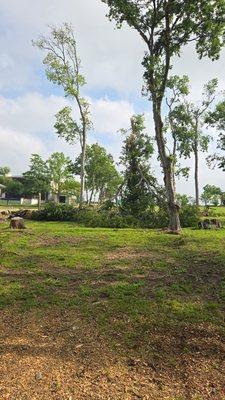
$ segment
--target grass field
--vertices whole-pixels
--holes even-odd
[[[202,400],[211,399],[220,400],[225,399],[224,358],[225,312],[225,229],[214,231],[184,230],[182,236],[167,235],[161,231],[145,230],[128,230],[92,229],[78,227],[72,223],[53,223],[27,222],[27,230],[20,232],[10,231],[7,224],[0,224],[0,305],[1,309],[0,366],[0,398],[21,400],[30,399],[65,399],[69,400],[98,399],[126,400],[135,399]],[[213,214],[225,219],[225,214],[217,215],[224,209],[215,209]]]

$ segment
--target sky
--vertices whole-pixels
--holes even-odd
[[[32,40],[36,40],[40,34],[47,34],[49,25],[61,26],[65,21],[71,23],[74,29],[84,74],[87,82],[84,92],[91,105],[93,128],[89,135],[89,143],[98,143],[106,147],[118,163],[123,139],[118,131],[122,128],[128,128],[131,115],[135,113],[145,113],[146,125],[149,135],[154,136],[150,102],[141,96],[143,70],[141,64],[145,48],[143,43],[136,33],[127,27],[117,31],[115,24],[106,19],[107,7],[99,0],[40,0],[36,1],[26,0],[0,0],[1,27],[0,32],[0,166],[10,166],[12,173],[17,175],[27,170],[31,153],[38,153],[44,158],[48,158],[52,152],[62,151],[74,160],[79,153],[79,145],[72,146],[67,144],[54,133],[55,114],[68,103],[60,88],[47,81],[42,62],[44,53],[32,46]],[[225,89],[225,50],[221,54],[220,60],[215,62],[206,59],[198,61],[193,46],[185,48],[180,58],[174,60],[174,74],[189,75],[191,83],[191,95],[193,100],[198,101],[201,97],[202,87],[209,80],[215,77],[219,79],[220,88]],[[201,154],[200,182],[201,188],[206,184],[219,185],[225,192],[225,174],[219,170],[210,171],[205,163],[206,154]],[[191,167],[190,180],[180,180],[177,186],[178,192],[194,196],[193,159],[183,165]],[[160,181],[162,180],[161,168],[155,154],[152,163],[152,169]],[[211,144],[209,152],[215,152],[215,144]]]

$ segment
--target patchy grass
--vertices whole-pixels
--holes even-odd
[[[62,223],[26,222],[28,228],[22,232],[10,231],[5,223],[0,225],[0,303],[3,325],[1,341],[4,371],[0,389],[1,398],[66,399],[194,399],[225,399],[224,370],[225,250],[225,230],[214,231],[184,230],[182,236],[167,235],[159,231],[126,229],[122,230],[81,228],[72,223]],[[44,377],[37,384],[34,374],[40,371]],[[14,377],[19,374],[20,380]]]

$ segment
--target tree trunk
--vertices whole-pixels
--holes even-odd
[[[176,233],[180,231],[181,229],[179,214],[179,206],[176,202],[176,196],[173,183],[173,174],[171,162],[172,161],[168,160],[167,166],[164,171],[164,179],[167,197],[168,206],[169,220],[169,231],[172,233]]]
[[[38,210],[42,209],[41,208],[41,194],[39,191],[38,196]]]
[[[84,200],[85,186],[85,167],[86,149],[86,130],[84,130],[83,135],[82,151],[81,158],[81,171],[80,178],[81,182],[80,197],[80,202],[79,207],[82,208]]]
[[[94,190],[93,188],[90,195],[89,204],[90,206],[92,201],[93,195]]]
[[[173,179],[173,161],[170,156],[167,155],[166,150],[166,146],[164,137],[163,132],[163,124],[161,114],[161,103],[153,99],[153,111],[155,127],[156,139],[160,158],[163,170],[165,187],[166,191],[168,212],[169,218],[169,232],[174,233],[180,233],[181,229],[179,214],[179,206],[176,201],[176,197]]]
[[[199,207],[200,203],[199,186],[199,162],[198,147],[196,142],[194,150],[195,162],[195,186],[196,202],[196,206]]]
[[[86,197],[86,203],[88,206],[89,202],[89,194],[87,189],[85,187]]]

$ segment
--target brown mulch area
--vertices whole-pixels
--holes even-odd
[[[148,354],[151,353],[149,347],[140,357],[140,352],[130,354],[122,351],[118,343],[113,348],[108,340],[99,330],[94,319],[87,320],[83,318],[74,311],[47,311],[41,314],[33,312],[20,314],[17,310],[12,309],[0,312],[1,329],[0,334],[0,400],[23,400],[120,400],[147,399],[162,400],[190,400],[198,399],[211,400],[221,400],[225,398],[225,364],[224,360],[225,348],[220,336],[214,330],[204,326],[178,333],[157,331],[149,333],[149,346],[155,346],[160,354],[157,361],[152,362]]]

